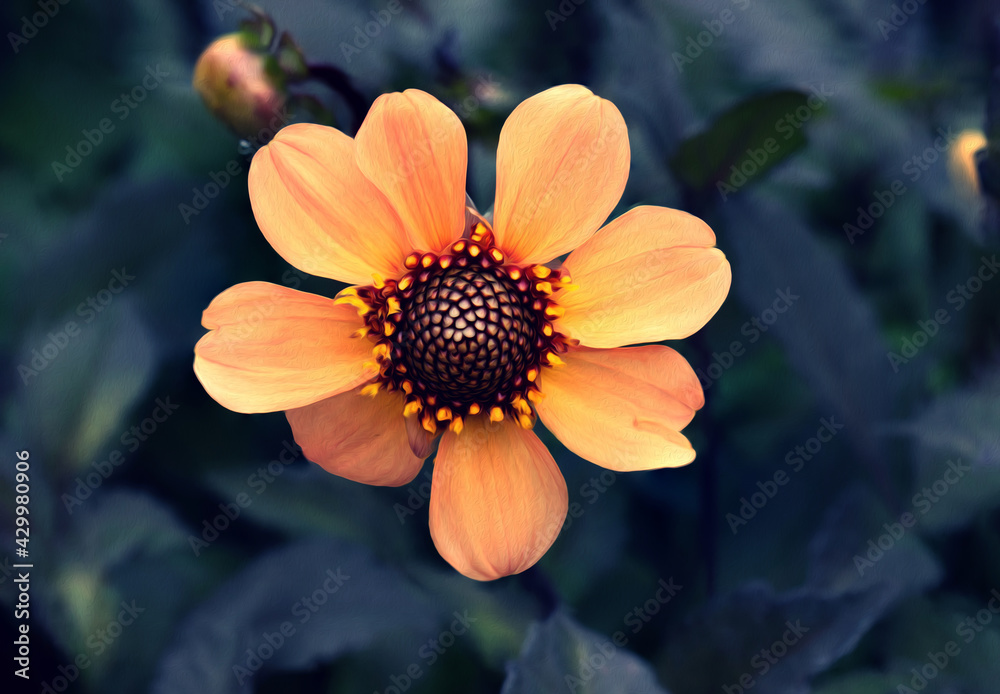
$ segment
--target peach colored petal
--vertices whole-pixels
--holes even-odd
[[[304,456],[331,473],[356,482],[384,486],[399,486],[410,482],[422,468],[423,459],[411,451],[402,413],[404,403],[401,395],[397,393],[379,392],[375,397],[360,394],[360,389],[354,389],[307,406],[288,410],[286,414],[296,441],[302,447]]]
[[[431,535],[440,554],[461,573],[476,580],[490,580],[524,571],[537,562],[555,540],[565,520],[568,506],[568,496],[565,482],[550,453],[534,433],[510,422],[491,423],[482,416],[467,418],[463,432],[457,435],[449,431],[443,434],[433,473],[429,513]]]
[[[410,447],[414,455],[425,458],[432,452],[436,435],[429,432],[421,425],[419,416],[415,416],[405,417],[405,427]]]
[[[462,235],[465,215],[466,197],[467,142],[464,128],[456,115],[434,97],[420,90],[411,89],[404,92],[381,95],[373,104],[356,137],[358,165],[364,173],[389,199],[405,225],[412,245],[422,251],[439,251]]]
[[[564,85],[549,89],[524,101],[512,113],[502,128],[497,152],[497,178],[494,226],[498,244],[515,263],[544,263],[577,247],[599,228],[619,201],[627,181],[630,159],[627,127],[615,105],[578,85]]]
[[[703,221],[686,213],[668,208],[645,206],[630,210],[603,228],[568,257],[564,264],[577,288],[560,293],[557,297],[566,314],[557,321],[557,329],[591,347],[609,347],[687,337],[704,326],[724,302],[731,284],[731,268],[724,254],[714,246],[715,235]]]
[[[563,355],[565,365],[542,370],[540,388],[544,397],[535,406],[544,425],[569,449],[581,457],[611,470],[626,471],[682,466],[694,460],[695,452],[685,437],[679,433],[705,403],[702,388],[692,368],[680,354],[663,345],[611,349],[576,348]]]
[[[330,299],[263,282],[248,282],[231,287],[216,297],[203,314],[202,325],[210,330],[195,346],[194,371],[209,395],[228,409],[244,413],[274,412],[307,405],[358,386],[374,374],[362,364],[372,356],[372,343],[350,335],[362,325],[355,309],[344,305],[337,305]]]
[[[312,124],[293,124],[279,131],[275,138],[254,156],[248,178],[250,200],[257,222],[268,241],[285,260],[305,272],[354,284],[371,284],[373,271],[386,278],[401,272],[403,258],[409,251],[409,243],[402,222],[387,199],[361,172],[356,163],[354,140],[334,128]]]

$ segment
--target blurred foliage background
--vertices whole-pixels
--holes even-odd
[[[251,15],[229,0],[174,1],[9,0],[0,10],[8,45],[0,49],[0,325],[0,487],[2,623],[13,639],[15,451],[31,452],[31,691],[127,692],[602,692],[887,694],[901,692],[991,694],[1000,678],[1000,282],[998,274],[1000,159],[963,131],[985,132],[1000,147],[1000,12],[991,1],[754,0],[401,0],[392,7],[380,0],[260,0],[263,7],[328,79],[299,85],[348,134],[379,93],[416,87],[434,94],[461,115],[470,139],[469,193],[482,210],[492,205],[498,130],[517,102],[552,85],[580,82],[617,105],[629,126],[633,169],[616,216],[637,203],[678,207],[707,219],[733,266],[734,286],[727,302],[704,330],[678,346],[701,374],[708,402],[687,431],[700,455],[688,468],[616,475],[576,458],[538,426],[567,478],[572,512],[558,540],[536,568],[486,585],[458,576],[435,552],[426,527],[431,462],[412,484],[396,489],[364,487],[329,475],[299,456],[284,415],[236,415],[210,400],[191,373],[202,310],[218,292],[239,281],[264,280],[330,296],[341,287],[290,268],[255,227],[246,192],[247,147],[210,114],[191,86],[193,65],[204,47]]]

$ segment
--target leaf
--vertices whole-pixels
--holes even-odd
[[[804,694],[809,691],[809,680],[852,651],[867,631],[904,597],[923,592],[940,580],[941,568],[915,535],[905,537],[872,568],[859,573],[853,561],[853,554],[867,552],[866,539],[884,531],[880,524],[894,519],[873,508],[879,506],[870,493],[853,489],[834,504],[809,547],[808,579],[805,586],[780,594],[764,583],[751,583],[712,602],[688,619],[687,627],[668,645],[669,662],[685,664],[670,671],[669,684],[679,691],[694,694],[713,694],[724,687],[756,688],[774,694]]]
[[[807,141],[803,129],[795,117],[796,109],[806,108],[810,116],[824,108],[822,103],[814,105],[810,94],[792,90],[778,90],[755,96],[741,102],[722,113],[702,132],[682,142],[668,164],[675,174],[688,185],[697,190],[705,190],[723,181],[737,188],[742,186],[739,175],[749,180],[756,179],[806,145]]]
[[[851,650],[877,619],[885,605],[889,590],[883,586],[838,595],[822,594],[806,588],[777,595],[770,586],[762,583],[751,583],[713,602],[689,618],[685,626],[668,647],[668,660],[679,665],[670,672],[668,683],[677,690],[690,694],[714,694],[724,687],[758,688],[771,694],[806,694],[810,676],[822,671]]]
[[[94,497],[75,510],[70,522],[65,524],[47,553],[61,558],[41,586],[45,588],[38,596],[47,629],[66,654],[88,655],[90,664],[82,675],[96,691],[139,692],[149,679],[159,652],[166,644],[178,618],[198,588],[207,578],[207,565],[198,564],[188,549],[184,530],[170,510],[151,496],[130,490],[116,489]],[[105,638],[114,622],[121,631],[121,638]]]
[[[583,627],[562,612],[557,612],[547,619],[532,626],[519,657],[508,665],[506,679],[500,694],[546,694],[566,690],[580,694],[668,694],[667,690],[658,684],[652,668],[644,661],[626,649],[618,646],[610,639]]]
[[[1000,370],[994,369],[978,376],[979,382],[967,388],[939,397],[912,421],[891,430],[911,436],[916,445],[917,467],[913,490],[914,505],[921,511],[921,527],[934,532],[964,525],[975,515],[995,508],[1000,502],[1000,430],[997,425],[1000,420]],[[949,463],[956,464],[961,472],[966,465],[972,467],[960,475],[950,469]]]
[[[858,457],[873,470],[880,471],[885,461],[884,444],[876,428],[888,421],[895,392],[899,387],[886,357],[887,349],[869,301],[855,286],[840,260],[794,215],[774,202],[757,195],[731,199],[723,208],[725,231],[719,243],[732,258],[735,289],[742,301],[782,343],[791,364],[801,373],[819,400],[820,414],[843,421],[843,436],[849,440]],[[784,313],[776,313],[771,306],[783,307],[780,292],[796,297]]]
[[[809,546],[809,566],[806,586],[836,593],[875,587],[880,584],[892,587],[890,603],[908,596],[920,594],[937,584],[942,578],[942,569],[933,554],[919,538],[919,527],[907,528],[895,527],[899,522],[899,513],[892,513],[882,505],[872,492],[865,487],[855,486],[840,496],[827,512],[826,517]],[[856,555],[867,559],[869,539],[878,542],[881,535],[894,532],[901,536],[892,538],[892,544],[871,567],[854,563]]]
[[[90,464],[102,451],[102,447],[111,437],[121,433],[125,416],[147,390],[158,355],[152,339],[129,296],[114,296],[92,323],[73,314],[68,320],[56,321],[30,334],[23,343],[20,363],[37,373],[23,372],[19,407],[15,409],[14,426],[21,431],[21,440],[39,454],[55,459],[50,470],[74,471]]]
[[[251,503],[240,513],[255,522],[294,537],[321,535],[353,539],[367,546],[376,548],[379,553],[397,558],[411,555],[414,549],[413,530],[426,534],[426,510],[423,525],[416,515],[399,515],[399,502],[394,503],[393,493],[384,489],[356,483],[329,473],[312,462],[301,465],[290,465],[272,482],[264,486],[258,476],[254,485],[249,480],[255,469],[218,471],[208,477],[207,486],[217,492],[221,500],[231,501],[241,494],[247,494]],[[425,475],[421,474],[410,486],[425,481]]]
[[[430,632],[439,622],[426,595],[396,570],[379,564],[366,549],[347,542],[314,538],[263,555],[221,586],[186,618],[162,659],[152,690],[155,694],[185,694],[202,691],[217,694],[253,691],[260,673],[307,669],[346,653],[370,648],[387,635]]]

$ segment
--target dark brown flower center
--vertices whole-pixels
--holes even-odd
[[[512,415],[525,428],[533,425],[535,415],[529,403],[541,396],[536,384],[541,368],[562,363],[558,356],[572,342],[555,330],[551,321],[563,313],[551,298],[570,281],[562,271],[538,265],[522,267],[505,263],[505,254],[493,244],[492,233],[482,225],[476,225],[468,237],[455,242],[443,254],[414,253],[406,258],[407,275],[365,287],[353,287],[340,294],[338,301],[356,306],[366,325],[358,334],[374,342],[373,355],[379,374],[363,391],[374,395],[382,387],[405,395],[404,416],[418,415],[423,428],[435,433],[445,427],[461,432],[464,417],[482,413],[495,422]]]
[[[537,338],[541,329],[538,314],[531,309],[532,298],[529,293],[520,291],[500,267],[452,267],[434,274],[418,287],[411,298],[402,300],[402,317],[394,340],[393,357],[406,366],[417,390],[436,394],[440,403],[461,412],[474,403],[503,403],[523,384],[525,372],[540,361],[539,351],[545,344]]]

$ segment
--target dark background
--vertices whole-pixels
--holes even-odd
[[[707,403],[687,430],[699,457],[687,468],[616,475],[578,459],[538,427],[565,474],[576,513],[540,564],[525,574],[484,584],[463,578],[436,555],[426,526],[430,463],[412,484],[396,489],[365,487],[329,475],[297,455],[285,416],[233,414],[207,397],[191,371],[202,311],[216,294],[239,281],[264,280],[332,296],[341,286],[298,273],[268,246],[251,215],[239,139],[211,116],[191,86],[193,64],[205,46],[249,15],[225,1],[50,2],[44,26],[24,28],[41,4],[17,0],[3,4],[0,55],[0,521],[0,580],[5,644],[14,636],[15,452],[30,452],[31,691],[129,692],[600,692],[889,694],[910,691],[992,694],[1000,680],[1000,283],[993,268],[998,244],[996,163],[982,156],[983,186],[971,185],[950,162],[958,132],[990,129],[990,109],[1000,112],[1000,14],[991,2],[592,0],[430,2],[410,0],[356,52],[343,50],[388,3],[310,0],[262,3],[281,31],[291,32],[310,62],[332,65],[348,76],[365,109],[380,93],[414,87],[432,93],[460,113],[470,139],[469,192],[482,210],[492,205],[496,141],[504,119],[521,100],[552,85],[579,82],[618,105],[629,127],[633,168],[616,216],[637,203],[678,207],[707,219],[733,267],[733,290],[715,319],[678,347],[703,374]],[[308,86],[347,133],[355,128],[347,92]],[[239,172],[195,215],[182,212],[228,165]],[[68,152],[107,117],[114,127],[67,171]],[[161,77],[133,109],[117,100],[157,72]],[[2,682],[22,687],[6,657]]]

